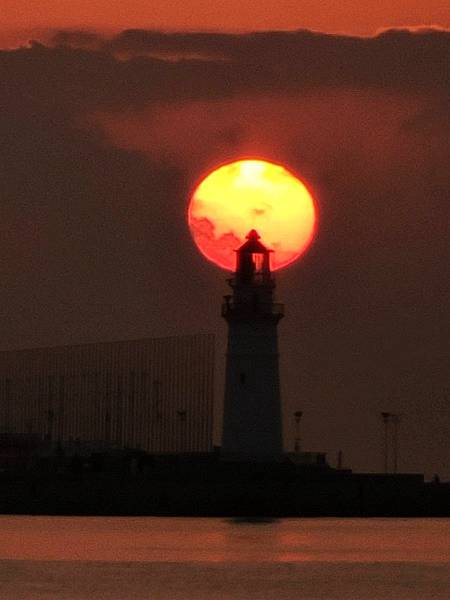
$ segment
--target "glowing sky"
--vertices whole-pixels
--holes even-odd
[[[364,35],[374,34],[380,28],[401,26],[430,25],[450,26],[450,7],[446,0],[378,0],[342,0],[338,2],[334,0],[265,0],[261,1],[223,0],[187,0],[160,0],[156,1],[138,0],[127,2],[120,0],[30,0],[1,0],[1,30],[14,29],[31,29],[35,27],[104,27],[121,28],[130,27],[176,29],[254,30],[310,28],[323,31],[342,32]]]

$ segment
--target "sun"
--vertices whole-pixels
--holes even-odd
[[[235,270],[235,250],[245,242],[246,236],[251,229],[257,230],[264,245],[273,251],[271,258],[271,269],[276,270],[286,266],[296,260],[307,249],[313,238],[316,226],[316,211],[313,197],[303,182],[281,165],[262,160],[239,160],[219,167],[207,175],[196,188],[190,200],[188,215],[189,226],[193,237],[199,249],[205,257],[226,270]]]

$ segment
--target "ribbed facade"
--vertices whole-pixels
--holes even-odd
[[[0,431],[14,433],[36,433],[53,440],[68,440],[101,441],[113,446],[139,448],[155,453],[208,451],[212,448],[214,353],[214,335],[186,336],[0,352]]]

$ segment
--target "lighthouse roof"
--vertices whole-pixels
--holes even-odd
[[[246,238],[248,241],[238,248],[237,253],[252,253],[265,254],[273,250],[270,250],[260,242],[260,236],[256,230],[253,229],[247,234]]]

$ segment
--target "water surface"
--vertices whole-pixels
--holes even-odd
[[[450,520],[440,519],[289,519],[255,522],[226,519],[174,518],[135,518],[13,517],[0,517],[0,600],[120,600],[148,599],[157,600],[245,600],[249,598],[264,600],[353,600],[449,600],[450,593]]]

